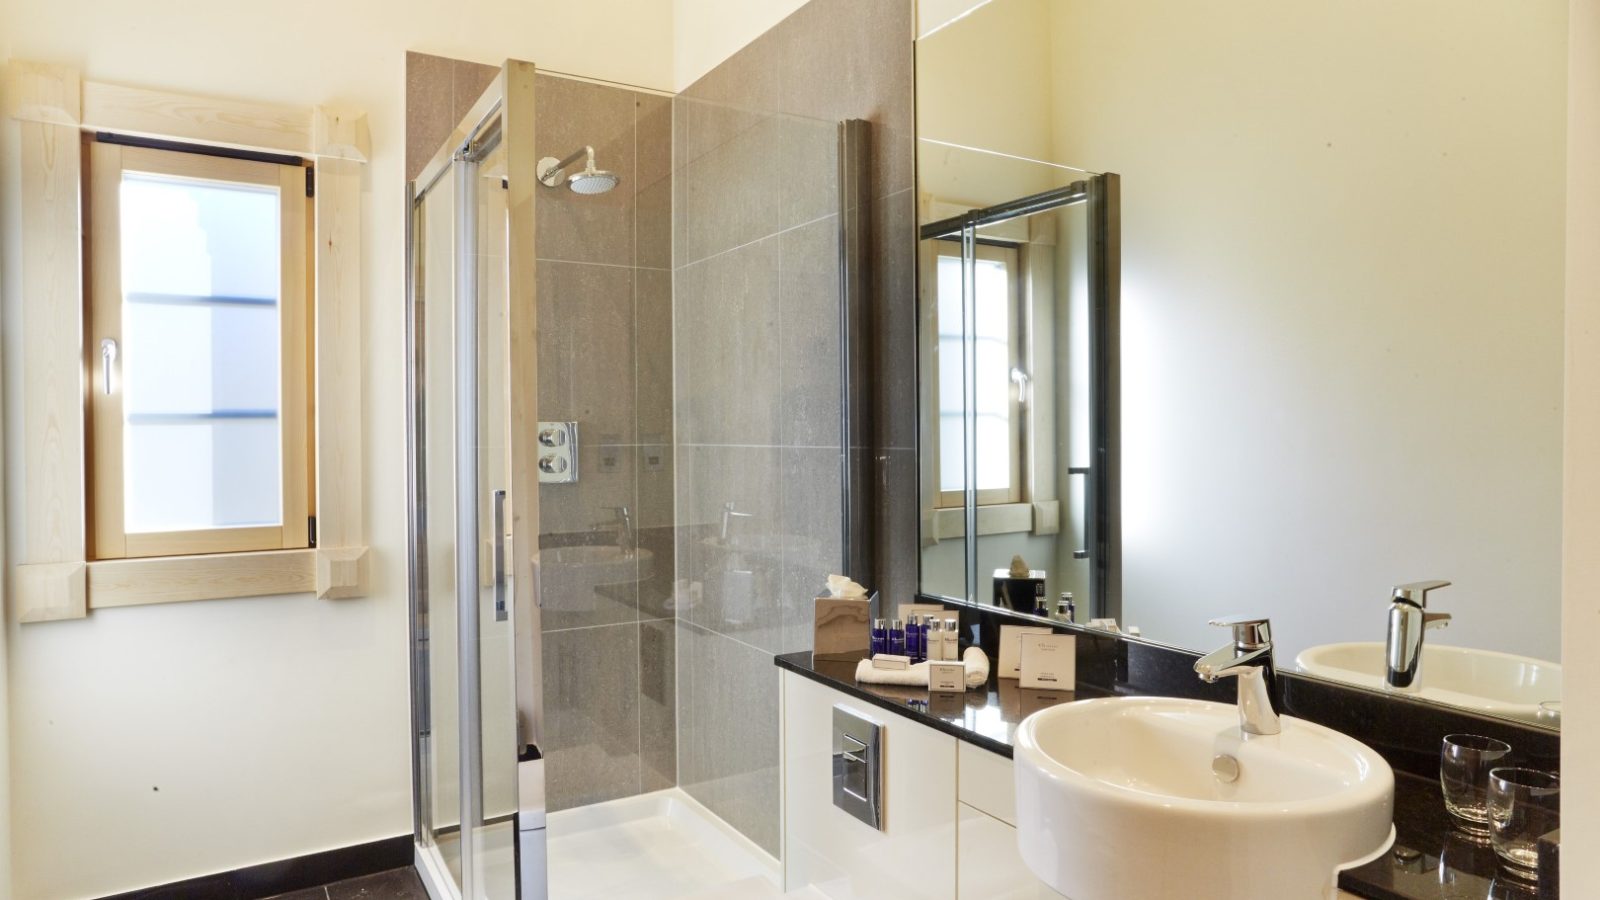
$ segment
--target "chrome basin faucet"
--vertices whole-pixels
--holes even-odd
[[[1403,689],[1412,687],[1418,678],[1425,630],[1447,626],[1451,618],[1450,614],[1426,612],[1427,595],[1431,591],[1451,585],[1450,581],[1434,580],[1394,586],[1388,616],[1385,683],[1390,689]]]
[[[1212,684],[1223,677],[1237,678],[1237,694],[1241,731],[1246,735],[1275,735],[1281,732],[1281,723],[1276,708],[1276,676],[1269,619],[1240,616],[1211,620],[1209,625],[1232,628],[1233,638],[1230,643],[1208,654],[1195,663],[1194,670],[1204,682]]]

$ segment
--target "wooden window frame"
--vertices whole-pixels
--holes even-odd
[[[17,274],[18,293],[3,298],[7,327],[18,330],[20,351],[4,361],[5,378],[20,381],[22,402],[5,410],[7,438],[23,477],[7,485],[20,515],[7,522],[15,551],[8,567],[11,616],[21,624],[83,618],[93,609],[170,602],[312,593],[326,600],[366,596],[369,565],[365,541],[362,418],[362,199],[371,137],[362,112],[328,107],[294,108],[86,81],[70,66],[14,60],[6,65],[6,104],[0,127],[16,129],[20,154],[4,161],[19,189],[20,222],[9,223],[18,237],[0,264]],[[306,253],[312,281],[307,339],[312,347],[308,455],[314,455],[315,486],[306,501],[317,517],[316,547],[118,559],[91,558],[88,495],[91,367],[86,362],[83,143],[87,131],[304,157],[316,166],[314,209]]]
[[[310,547],[309,519],[314,508],[310,411],[311,366],[307,251],[311,201],[306,192],[307,169],[302,165],[231,158],[86,139],[89,159],[86,206],[89,237],[87,363],[94,376],[90,388],[89,455],[89,557],[95,560],[292,549]],[[110,338],[127,353],[122,326],[124,298],[122,283],[120,189],[127,173],[150,174],[197,182],[262,186],[277,189],[279,220],[279,432],[281,521],[279,525],[130,534],[125,527],[124,392],[115,384],[116,364],[96,352],[102,340]],[[113,384],[110,392],[95,386]]]

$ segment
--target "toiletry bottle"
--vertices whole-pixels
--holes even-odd
[[[1063,592],[1058,601],[1056,615],[1056,620],[1071,623],[1075,623],[1075,603],[1071,592]]]
[[[870,652],[873,656],[888,653],[888,623],[886,619],[878,618],[873,620],[870,632]]]
[[[906,641],[904,629],[900,619],[891,619],[888,632],[888,652],[893,655],[904,655],[906,651]]]
[[[1034,588],[1033,609],[1032,611],[1035,616],[1049,618],[1049,613],[1045,582],[1042,580],[1036,582]]]
[[[962,658],[959,643],[959,620],[953,617],[944,619],[944,626],[941,632],[941,636],[943,640],[943,659],[949,661],[958,661]]]
[[[913,614],[908,618],[905,629],[906,641],[906,654],[914,663],[925,659],[925,640],[926,634],[925,617],[920,614]]]
[[[926,629],[925,638],[926,653],[924,659],[931,662],[943,660],[943,620],[931,616],[926,619],[925,625]]]

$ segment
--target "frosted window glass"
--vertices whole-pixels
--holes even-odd
[[[980,258],[974,262],[975,312],[977,490],[1007,490],[1012,484],[1011,411],[1011,300],[1010,277],[1005,262]],[[962,435],[965,400],[962,347],[964,325],[961,258],[941,255],[937,261],[940,424],[940,479],[942,492],[965,490],[964,455]]]
[[[124,416],[124,510],[126,531],[135,533],[281,524],[280,221],[277,188],[202,181],[129,173],[120,184],[123,341],[119,356]]]

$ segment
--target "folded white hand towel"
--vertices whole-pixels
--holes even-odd
[[[858,662],[855,678],[859,683],[882,684],[915,687],[926,687],[929,682],[928,664],[924,662],[914,664],[905,669],[880,669],[873,666],[870,659],[864,659]],[[966,684],[969,690],[983,686],[988,681],[990,665],[987,655],[978,647],[969,647],[963,655]]]

